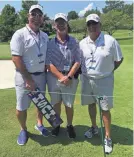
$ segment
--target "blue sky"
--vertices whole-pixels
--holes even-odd
[[[70,11],[74,10],[78,13],[83,14],[84,11],[88,9],[93,9],[91,8],[95,9],[96,7],[100,10],[105,7],[105,1],[89,1],[91,0],[87,1],[51,1],[45,0],[47,1],[42,1],[38,0],[41,5],[43,6],[44,13],[45,13],[51,18],[53,18],[56,13],[61,12],[66,14]],[[1,11],[6,4],[10,4],[11,6],[15,7],[16,11],[19,11],[21,8],[21,1],[2,1],[0,0],[0,13]],[[131,1],[127,1],[127,0],[124,2],[128,3],[132,3],[132,0]]]

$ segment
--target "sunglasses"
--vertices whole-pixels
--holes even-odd
[[[43,14],[34,12],[32,12],[29,14],[33,17],[38,17],[36,16],[41,17],[43,16]]]
[[[87,26],[93,25],[97,25],[99,22],[92,21],[88,21],[87,24]]]

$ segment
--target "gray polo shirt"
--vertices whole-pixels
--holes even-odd
[[[30,29],[30,26],[29,28],[27,24],[26,27],[23,28],[16,31],[12,37],[10,44],[11,54],[14,55],[22,56],[22,59],[28,71],[28,72],[32,73],[37,72],[43,72],[44,70],[45,65],[46,55],[47,48],[48,38],[47,34],[41,31],[37,34]]]
[[[78,62],[80,63],[80,50],[78,42],[73,37],[69,36],[68,36],[66,43],[62,44],[58,41],[56,37],[52,39],[51,38],[51,42],[50,40],[48,44],[47,57],[47,63],[46,63],[47,65],[52,64],[60,71],[66,70],[63,68],[66,66],[72,66],[73,63]]]
[[[96,78],[102,78],[108,76],[113,72],[114,68],[114,61],[120,61],[122,57],[122,53],[120,47],[118,43],[112,36],[105,34],[101,33],[95,42],[91,40],[89,36],[83,39],[80,43],[80,48],[82,51],[82,73],[91,77]]]

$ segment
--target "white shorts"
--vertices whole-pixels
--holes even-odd
[[[114,77],[112,73],[110,76],[104,78],[98,79],[89,78],[88,76],[82,75],[81,76],[81,103],[82,105],[86,105],[96,103],[98,99],[96,98],[100,97],[103,97],[103,101],[100,102],[101,104],[100,103],[102,110],[111,110],[109,109],[113,108],[113,95],[114,81]],[[108,109],[105,109],[106,108]]]
[[[54,105],[62,101],[63,101],[63,104],[66,105],[66,106],[71,108],[73,106],[76,92],[79,80],[78,79],[74,79],[73,77],[71,85],[67,86],[63,86],[51,72],[48,72],[47,75],[47,79],[48,91],[50,94],[51,100],[51,104]]]
[[[15,84],[16,94],[17,104],[16,109],[20,111],[26,110],[30,105],[31,101],[27,94],[28,92],[25,87],[25,82],[23,77],[21,73],[20,72],[16,72],[15,79]],[[38,86],[41,91],[45,91],[42,93],[45,94],[46,84],[45,73],[43,73],[39,75],[32,75],[33,80],[34,80],[36,85]]]

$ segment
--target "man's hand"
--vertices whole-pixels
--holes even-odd
[[[68,76],[65,76],[60,79],[59,80],[59,81],[67,86],[71,84],[72,80],[69,79]]]
[[[35,91],[35,84],[33,80],[31,79],[26,79],[26,89],[30,90],[31,91]]]
[[[17,70],[19,70],[19,71],[23,76],[26,82],[26,89],[33,91],[35,90],[35,84],[31,76],[27,70],[23,62],[22,57],[23,56],[12,56],[12,59],[14,63]]]

